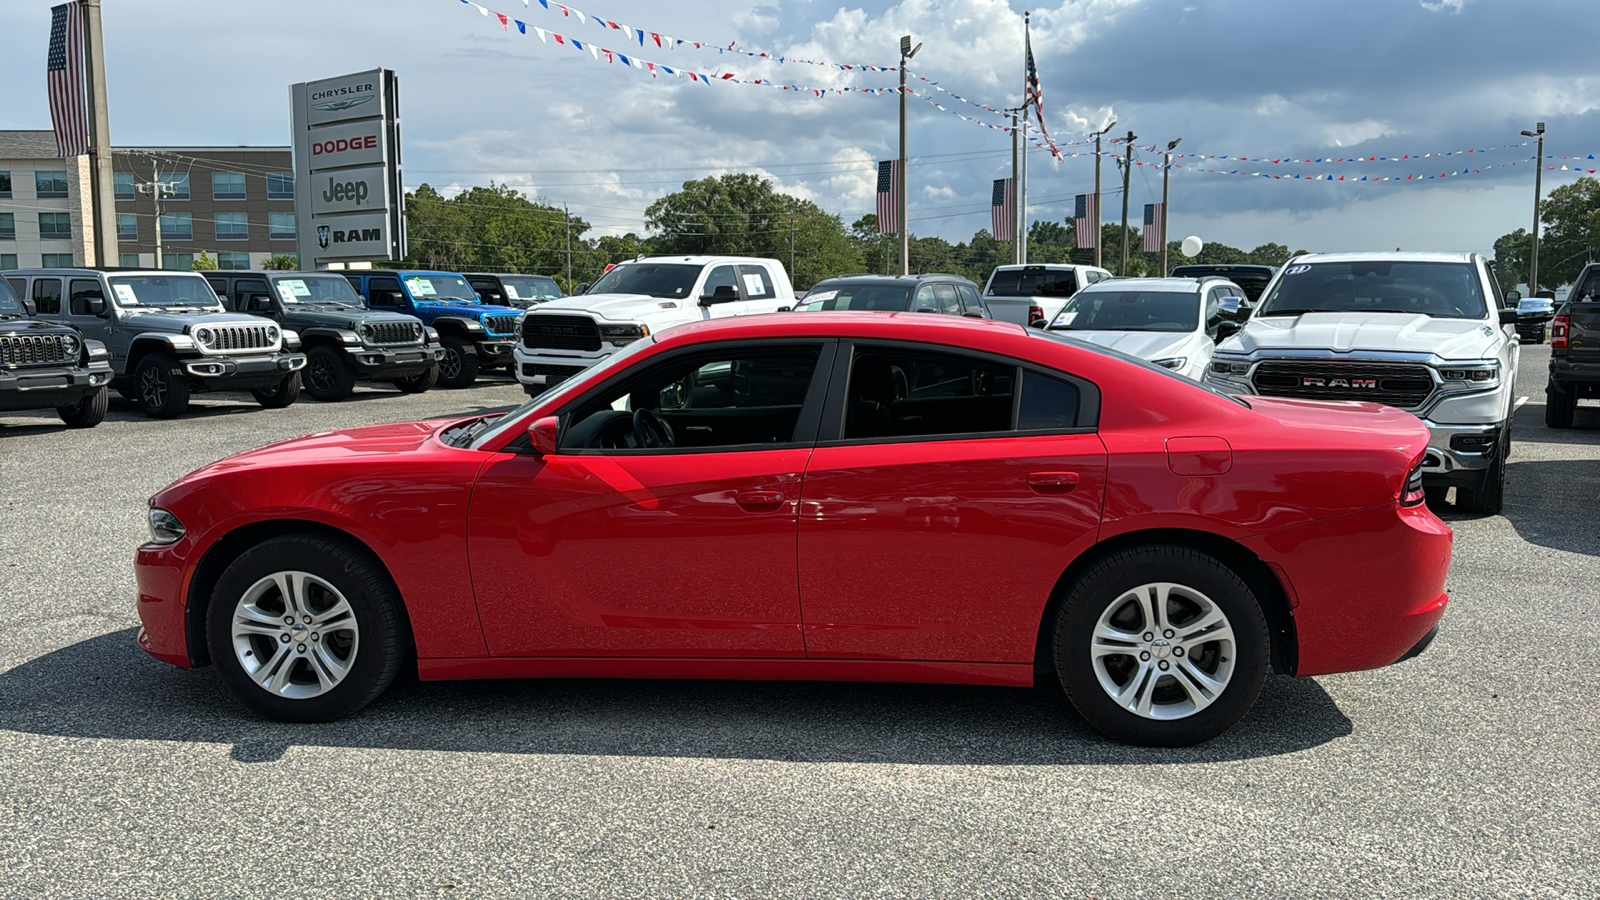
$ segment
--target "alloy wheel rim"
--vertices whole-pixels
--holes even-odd
[[[257,686],[271,694],[293,700],[316,698],[332,690],[344,681],[355,662],[359,645],[359,630],[353,609],[340,590],[320,577],[301,571],[280,571],[261,578],[242,595],[234,610],[231,627],[232,645],[237,660],[245,673]]]
[[[1231,623],[1214,601],[1193,587],[1169,582],[1154,582],[1126,590],[1109,603],[1096,622],[1089,648],[1092,669],[1101,688],[1118,707],[1152,721],[1182,719],[1200,712],[1214,703],[1229,686],[1236,667],[1237,647]]]
[[[461,367],[461,359],[455,350],[447,348],[440,361],[440,374],[446,378],[453,378],[459,374]]]
[[[318,392],[328,392],[332,390],[334,377],[331,365],[328,361],[320,358],[312,361],[309,372],[311,384]]]
[[[166,396],[166,387],[159,368],[155,366],[150,366],[145,369],[141,377],[141,395],[147,404],[154,407],[163,406]]]

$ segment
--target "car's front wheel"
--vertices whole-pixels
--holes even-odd
[[[103,421],[108,411],[109,391],[103,387],[93,393],[85,397],[76,404],[56,408],[58,415],[67,426],[73,428],[91,428]]]
[[[1489,466],[1483,472],[1479,484],[1470,488],[1457,486],[1456,505],[1460,511],[1481,515],[1498,515],[1504,507],[1506,464],[1511,445],[1508,421],[1502,432]]]
[[[214,589],[207,615],[207,637],[209,652],[226,686],[242,703],[262,716],[282,721],[311,722],[331,721],[350,715],[376,699],[398,675],[406,649],[400,599],[390,581],[368,555],[345,543],[317,535],[288,535],[267,540],[244,553],[225,570]]]
[[[439,375],[437,383],[444,388],[463,388],[473,384],[479,373],[479,361],[472,343],[460,338],[447,336],[441,340],[444,352],[439,365]]]
[[[1070,587],[1058,614],[1054,645],[1055,669],[1068,698],[1092,725],[1117,740],[1144,746],[1190,746],[1216,737],[1237,722],[1252,707],[1265,681],[1269,643],[1265,618],[1254,595],[1237,574],[1215,558],[1190,548],[1162,544],[1126,548],[1097,563]]]
[[[392,381],[396,388],[405,393],[416,394],[424,393],[431,388],[438,382],[440,368],[437,364],[416,375],[398,379]]]
[[[184,412],[189,404],[190,388],[188,377],[175,357],[166,353],[151,353],[140,360],[135,372],[135,399],[142,412],[151,418],[162,419],[175,418]]]
[[[355,375],[348,364],[342,351],[326,345],[320,345],[310,349],[303,380],[306,391],[314,399],[327,402],[344,400],[353,394],[355,383]]]
[[[252,390],[252,395],[262,407],[275,409],[288,407],[297,401],[302,389],[302,379],[299,371],[290,373],[274,384]]]

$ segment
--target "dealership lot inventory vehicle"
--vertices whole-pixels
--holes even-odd
[[[1133,355],[1198,381],[1203,376],[1221,330],[1231,325],[1222,312],[1225,300],[1237,304],[1242,294],[1238,286],[1219,278],[1153,278],[1149,279],[1122,279],[1090,285],[1077,293],[1047,326],[1049,330]]]
[[[1431,434],[1424,470],[1425,481],[1437,502],[1448,487],[1456,487],[1456,506],[1466,511],[1492,515],[1501,511],[1520,348],[1512,329],[1517,320],[1485,260],[1478,253],[1387,253],[1311,254],[1289,260],[1240,332],[1219,343],[1205,377],[1207,383],[1234,393],[1330,400],[1365,400],[1403,408],[1424,420]]]
[[[1007,323],[917,314],[818,313],[705,321],[644,338],[511,413],[322,433],[261,448],[196,470],[150,498],[150,540],[137,550],[141,647],[185,668],[213,663],[238,699],[265,716],[306,721],[346,716],[378,697],[404,665],[428,679],[569,676],[910,681],[1024,686],[1056,679],[1088,721],[1122,741],[1160,745],[1195,744],[1225,731],[1254,703],[1268,670],[1304,676],[1385,666],[1423,650],[1443,614],[1452,533],[1423,503],[1420,470],[1429,434],[1413,416],[1382,405],[1230,397],[1115,352]]]
[[[794,309],[803,311],[855,310],[925,312],[981,318],[992,318],[975,283],[960,276],[940,274],[925,274],[912,276],[849,275],[826,279],[812,286]]]
[[[988,308],[994,318],[1023,325],[1052,320],[1071,296],[1084,287],[1113,277],[1108,270],[1092,266],[1065,264],[1001,265],[992,271],[982,293]]]
[[[1551,355],[1546,393],[1546,424],[1554,429],[1573,427],[1578,401],[1582,399],[1600,399],[1600,264],[1591,263],[1583,269],[1551,323]]]
[[[184,413],[192,393],[200,391],[249,391],[263,407],[289,407],[299,396],[306,357],[299,350],[297,335],[267,318],[227,312],[209,285],[199,274],[160,270],[101,270],[89,268],[19,269],[4,274],[13,290],[33,302],[40,318],[74,327],[87,339],[99,341],[109,349],[114,388],[152,418],[172,418]]]
[[[75,328],[32,318],[31,303],[26,305],[15,296],[6,280],[0,278],[0,412],[53,408],[68,427],[91,428],[103,421],[108,407],[108,386],[112,378],[108,351],[101,342],[85,340]]]
[[[1542,291],[1530,297],[1522,297],[1517,291],[1506,291],[1507,303],[1514,304],[1517,311],[1516,331],[1520,340],[1527,342],[1544,343],[1551,323],[1555,317],[1557,304],[1551,291]]]
[[[518,324],[518,342],[515,352],[516,376],[530,397],[580,372],[623,347],[667,327],[705,319],[791,310],[797,302],[787,272],[778,260],[747,257],[689,256],[638,259],[611,267],[586,292],[574,297],[543,302],[524,313]]]
[[[539,303],[567,296],[552,277],[544,275],[532,275],[505,273],[462,273],[478,294],[481,302],[488,305],[508,306],[523,309]]]
[[[471,285],[460,274],[422,271],[355,270],[342,273],[371,308],[411,314],[438,333],[442,351],[439,361],[438,385],[449,388],[461,388],[473,384],[480,372],[510,364],[517,313],[504,307],[483,305]]]
[[[1278,269],[1274,266],[1247,264],[1185,264],[1174,267],[1170,273],[1172,277],[1200,278],[1209,276],[1224,278],[1241,287],[1245,300],[1241,307],[1249,311],[1258,302]]]
[[[333,272],[237,271],[213,271],[203,275],[226,305],[236,311],[265,316],[298,333],[308,361],[302,376],[305,390],[316,400],[337,401],[351,396],[357,380],[387,381],[406,393],[424,393],[438,380],[439,358],[444,354],[436,333],[414,316],[368,309],[345,278]]]

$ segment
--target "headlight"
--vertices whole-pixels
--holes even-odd
[[[1484,361],[1440,368],[1440,374],[1444,381],[1464,386],[1480,386],[1498,382],[1500,369],[1498,361]]]
[[[627,324],[623,325],[600,325],[600,332],[603,340],[616,344],[625,344],[648,336],[649,332],[647,326],[636,324]]]
[[[181,539],[185,533],[185,528],[172,513],[164,509],[151,507],[148,511],[148,523],[151,537],[149,542],[157,544],[172,544]]]
[[[79,355],[80,349],[80,345],[78,340],[75,336],[69,335],[63,335],[61,339],[61,344],[64,355],[69,358],[75,358]]]
[[[280,336],[280,330],[275,326],[268,326],[266,330],[266,335],[269,342],[277,342]]]
[[[1247,375],[1251,365],[1246,362],[1238,362],[1218,361],[1214,360],[1209,367],[1209,372],[1220,375]]]
[[[523,333],[523,316],[518,316],[514,322],[513,328],[513,332],[516,337],[520,339]]]
[[[203,347],[209,348],[215,343],[215,332],[210,327],[202,326],[193,330],[192,337]]]
[[[358,334],[363,341],[370,342],[373,334],[373,328],[371,324],[363,322],[358,327]]]
[[[1155,365],[1171,369],[1181,369],[1187,362],[1187,357],[1171,357],[1152,361]]]

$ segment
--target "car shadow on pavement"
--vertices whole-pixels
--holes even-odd
[[[1040,765],[1190,763],[1256,758],[1305,750],[1351,734],[1354,726],[1316,681],[1270,676],[1255,708],[1229,732],[1199,747],[1167,750],[1121,746],[1101,736],[1077,716],[1059,690],[846,683],[577,680],[426,683],[405,677],[374,705],[345,722],[291,726],[255,718],[228,695],[213,670],[185,671],[145,658],[130,629],[82,641],[0,673],[0,729],[65,737],[231,744],[233,758],[242,762],[274,762],[293,746],[532,754],[558,754],[947,765]]]
[[[1517,461],[1514,456],[1507,468],[1508,487],[1503,515],[1522,539],[1533,545],[1593,556],[1600,556],[1600,520],[1594,512],[1600,501],[1600,459],[1531,460]]]

